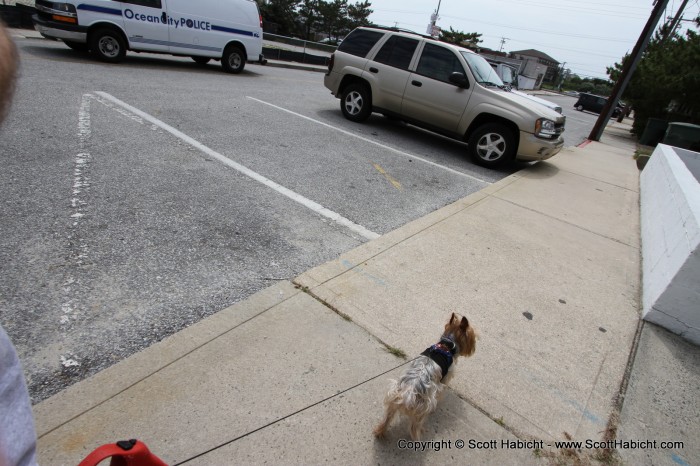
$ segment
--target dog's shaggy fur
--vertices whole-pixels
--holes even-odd
[[[446,385],[454,375],[454,369],[449,369],[443,378],[443,370],[438,363],[426,355],[421,355],[413,361],[401,376],[399,380],[392,380],[390,387],[385,399],[385,414],[383,420],[374,428],[374,435],[380,438],[384,436],[389,425],[394,416],[400,412],[410,419],[410,435],[413,440],[419,440],[424,422],[428,415],[436,409],[440,394]],[[469,325],[467,318],[453,313],[445,327],[440,343],[432,346],[450,350],[454,364],[459,356],[470,356],[475,352],[477,335],[473,327]]]

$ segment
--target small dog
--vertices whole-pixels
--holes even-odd
[[[436,409],[439,397],[445,386],[454,375],[454,371],[449,370],[452,363],[456,361],[458,356],[470,356],[475,352],[477,335],[474,329],[465,317],[452,313],[439,342],[426,349],[419,357],[414,360],[397,381],[392,379],[389,390],[384,401],[386,408],[384,417],[380,424],[376,426],[373,432],[375,436],[379,438],[383,437],[391,421],[396,413],[400,411],[410,419],[410,435],[413,440],[419,440],[424,422],[428,415]]]

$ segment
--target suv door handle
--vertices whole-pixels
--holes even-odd
[[[422,86],[422,82],[415,80],[414,80],[410,83],[413,85],[417,87],[421,87]]]
[[[378,73],[379,70],[378,69],[374,67],[370,67],[369,70],[370,72],[374,73]]]

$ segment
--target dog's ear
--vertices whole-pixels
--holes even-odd
[[[460,330],[465,332],[469,325],[468,321],[466,317],[462,317],[462,319],[460,323]],[[454,314],[453,315],[454,317]]]

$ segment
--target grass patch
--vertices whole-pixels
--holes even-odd
[[[385,350],[389,353],[397,357],[405,360],[407,357],[406,353],[402,350],[398,348],[390,346],[391,345],[385,345]]]
[[[636,161],[640,156],[651,156],[654,149],[653,147],[645,146],[639,146],[635,151],[633,157]]]

